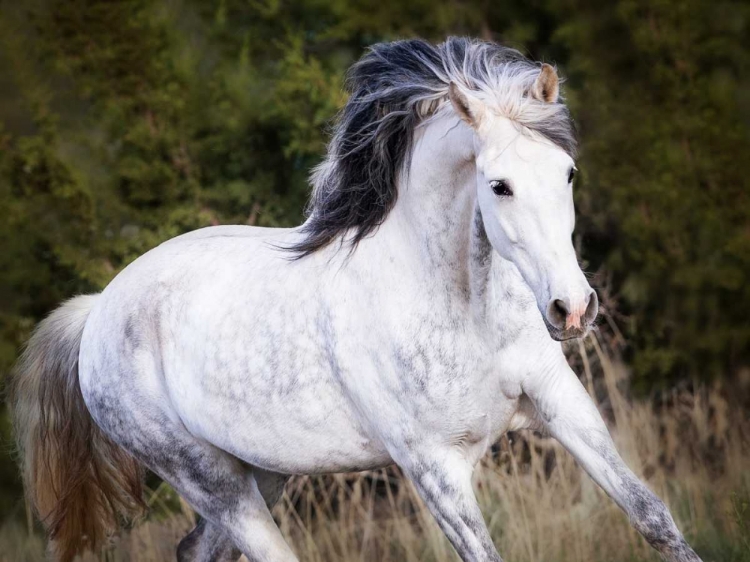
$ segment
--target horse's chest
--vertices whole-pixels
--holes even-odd
[[[517,408],[520,388],[499,374],[492,357],[471,331],[443,325],[424,322],[415,331],[405,333],[371,350],[367,367],[362,362],[369,356],[360,354],[357,362],[352,361],[344,371],[351,374],[348,387],[386,435],[391,435],[396,431],[403,432],[395,439],[440,441],[465,448],[477,460],[507,428]],[[345,353],[346,357],[355,357],[353,353]],[[362,379],[372,381],[365,386]]]
[[[519,397],[506,394],[496,381],[485,383],[478,383],[476,388],[469,389],[467,393],[460,396],[447,396],[435,411],[436,423],[431,427],[446,443],[464,448],[468,456],[478,461],[492,444],[507,431],[518,409]]]

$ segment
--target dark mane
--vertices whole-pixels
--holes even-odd
[[[352,248],[381,225],[396,202],[398,177],[408,164],[416,127],[435,112],[446,98],[450,82],[492,98],[500,82],[513,80],[519,83],[518,93],[528,88],[539,73],[539,65],[528,60],[516,51],[493,43],[463,38],[451,38],[436,46],[422,40],[410,40],[376,44],[350,69],[345,85],[349,100],[337,118],[327,157],[312,175],[313,192],[308,208],[308,219],[301,229],[305,239],[288,248],[298,259],[319,250],[338,238]],[[556,110],[542,112],[544,117],[519,119],[522,125],[540,133],[569,153],[575,152],[575,140],[569,116],[564,104],[546,104]],[[342,238],[348,233],[352,234],[346,241]]]

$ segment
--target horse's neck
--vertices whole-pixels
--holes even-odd
[[[422,267],[437,286],[442,287],[450,298],[465,299],[477,313],[483,314],[485,308],[492,256],[491,246],[487,240],[476,202],[476,177],[473,134],[470,128],[449,115],[434,120],[419,130],[415,138],[414,149],[408,173],[402,176],[398,200],[385,226],[395,229],[400,239],[411,245]]]

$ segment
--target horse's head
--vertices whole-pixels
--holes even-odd
[[[562,148],[540,134],[525,129],[519,121],[505,116],[479,95],[451,83],[450,98],[457,112],[474,130],[477,179],[477,197],[488,239],[497,253],[514,264],[532,290],[551,336],[559,341],[582,336],[598,314],[598,300],[580,268],[572,242],[572,235],[575,219],[572,192],[573,180],[576,170],[572,157]],[[546,110],[553,118],[552,106],[558,102],[558,77],[552,66],[544,65],[521,103],[527,106],[518,111],[539,112],[538,118],[543,119]]]

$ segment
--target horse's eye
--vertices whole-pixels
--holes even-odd
[[[496,196],[509,197],[513,195],[509,182],[506,180],[494,180],[490,182],[490,186]]]
[[[569,172],[568,181],[569,184],[573,182],[574,179],[577,172],[577,169],[574,167],[572,167]]]

